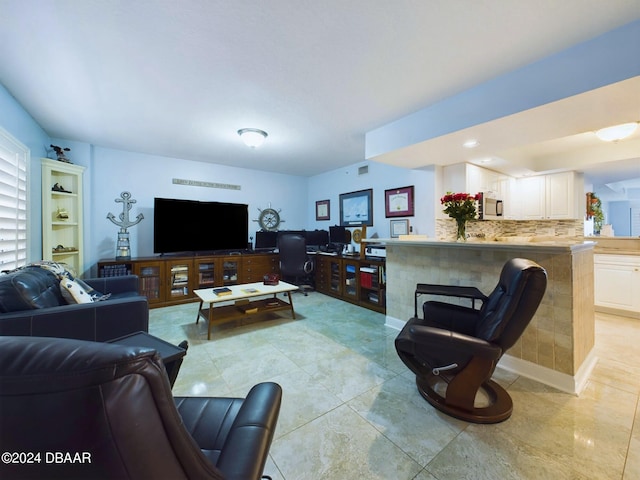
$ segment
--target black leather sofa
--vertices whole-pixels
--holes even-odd
[[[147,298],[139,294],[138,277],[134,275],[91,279],[85,279],[84,282],[105,295],[110,294],[108,299],[97,302],[78,304],[68,304],[60,291],[60,281],[57,275],[43,268],[32,266],[9,273],[0,275],[0,335],[54,337],[70,338],[93,341],[105,341],[140,331],[147,332],[149,315]]]
[[[2,413],[0,432],[0,448],[4,453],[0,468],[0,478],[93,479],[206,479],[257,480],[261,478],[278,420],[282,394],[281,386],[270,382],[256,384],[244,398],[202,397],[173,397],[159,356],[154,350],[138,347],[64,339],[28,337],[0,337],[0,409]]]

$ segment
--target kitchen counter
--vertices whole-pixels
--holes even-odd
[[[382,243],[386,245],[425,246],[435,246],[442,247],[459,248],[467,246],[477,248],[488,249],[517,250],[528,249],[558,251],[558,250],[573,251],[592,250],[595,246],[597,242],[591,240],[587,240],[556,237],[499,237],[496,239],[485,239],[473,237],[464,242],[459,242],[443,240],[423,238],[415,240],[408,238],[399,239],[395,238],[375,239],[375,243]]]
[[[593,350],[595,334],[594,293],[594,250],[595,242],[571,239],[535,237],[537,241],[530,241],[529,237],[511,237],[507,240],[475,240],[461,243],[420,238],[415,240],[405,239],[375,239],[376,243],[386,244],[387,303],[387,325],[400,329],[414,314],[414,291],[417,283],[475,286],[487,295],[496,287],[503,264],[510,258],[521,257],[533,260],[546,269],[548,277],[547,291],[536,314],[520,339],[502,358],[500,365],[519,374],[533,378],[565,391],[578,394],[584,386],[596,361]],[[421,302],[430,298],[423,296]],[[441,296],[432,299],[444,300]]]
[[[589,237],[590,241],[592,239],[597,242],[595,249],[595,254],[637,255],[640,256],[640,237],[603,237]]]

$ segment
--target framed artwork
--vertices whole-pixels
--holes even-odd
[[[399,217],[414,216],[414,186],[408,186],[386,190],[385,191],[385,217]]]
[[[325,220],[330,220],[330,200],[322,200],[320,201],[316,201],[316,221]]]
[[[397,238],[401,235],[405,235],[409,234],[409,220],[405,219],[400,220],[390,220],[390,236],[393,238]]]
[[[373,200],[372,202],[373,193],[373,189],[369,189],[348,193],[340,194],[340,226],[360,226],[364,225],[373,226]]]

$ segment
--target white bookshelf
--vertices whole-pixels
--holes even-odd
[[[82,274],[83,266],[83,179],[84,167],[55,160],[42,158],[42,253],[43,259],[64,263],[73,268],[78,275]],[[52,190],[56,184],[66,191]]]

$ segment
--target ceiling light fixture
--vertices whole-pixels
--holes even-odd
[[[474,148],[478,146],[479,145],[479,141],[475,139],[472,139],[468,140],[463,143],[463,147],[468,148]]]
[[[249,128],[245,128],[238,130],[238,134],[246,145],[252,148],[256,148],[262,145],[268,135],[265,131],[259,129]]]
[[[596,132],[596,136],[601,140],[611,142],[620,140],[626,138],[634,133],[638,126],[638,122],[632,122],[623,124],[609,127],[601,129]]]

